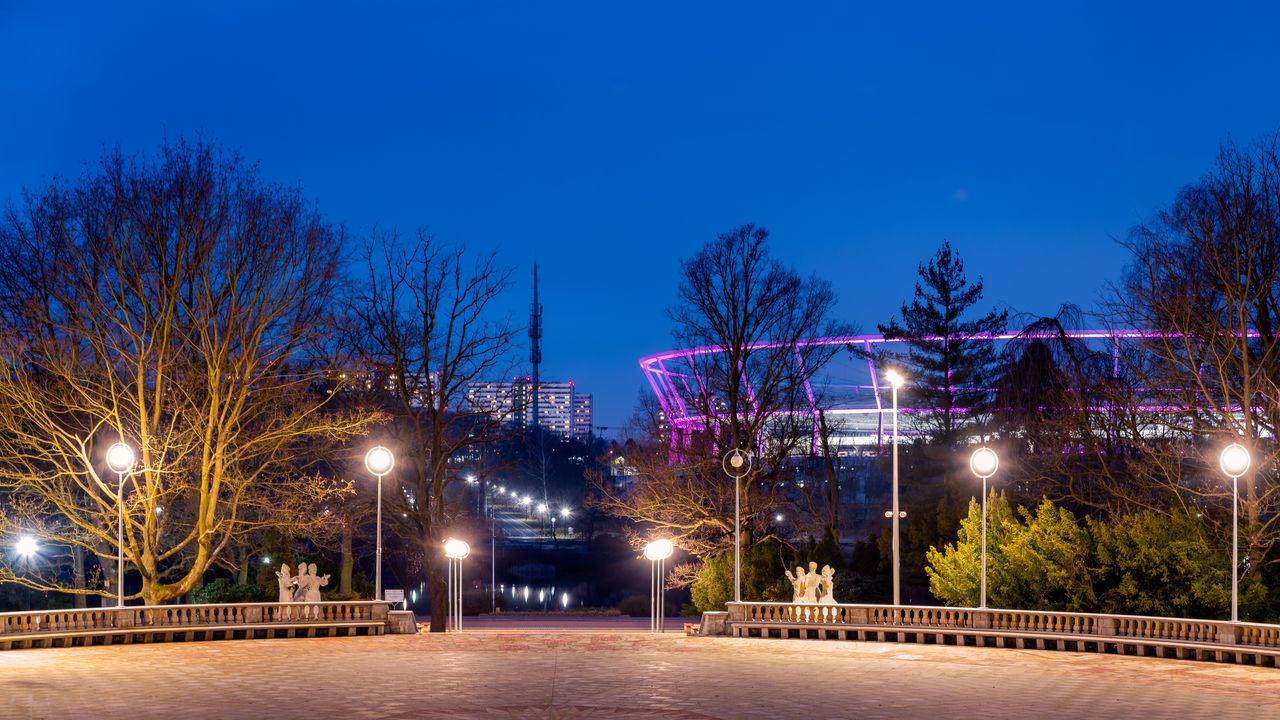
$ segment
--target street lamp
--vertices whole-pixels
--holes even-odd
[[[1233,443],[1222,450],[1220,457],[1220,469],[1233,480],[1232,549],[1232,591],[1231,622],[1238,622],[1238,478],[1247,473],[1251,464],[1251,457],[1247,448],[1238,443]]]
[[[891,510],[893,569],[893,605],[901,605],[900,592],[900,523],[901,513],[899,503],[899,459],[898,455],[899,437],[898,406],[898,391],[905,382],[904,377],[895,370],[891,369],[886,372],[886,377],[892,389],[893,427],[892,476],[892,506]]]
[[[376,446],[367,452],[365,458],[365,465],[367,470],[377,477],[376,559],[375,578],[375,600],[382,600],[382,586],[381,582],[382,560],[382,478],[391,471],[394,466],[394,454],[384,446]]]
[[[446,630],[461,631],[462,603],[462,560],[468,556],[470,552],[469,544],[462,540],[451,538],[445,542],[444,547],[448,563],[449,618],[446,623]]]
[[[750,452],[736,448],[726,453],[722,460],[722,468],[727,475],[734,479],[735,499],[735,516],[734,539],[735,552],[734,561],[734,602],[741,602],[741,546],[740,539],[741,521],[740,517],[741,507],[740,493],[741,479],[750,473],[753,457]]]
[[[650,632],[655,633],[664,633],[664,561],[673,554],[674,547],[671,539],[661,538],[647,543],[644,549],[644,556],[651,561],[651,621]]]
[[[38,552],[39,546],[37,540],[33,537],[29,535],[23,535],[18,538],[13,548],[17,554],[25,559],[29,559]]]
[[[981,573],[980,588],[980,608],[986,609],[987,569],[987,479],[995,474],[998,467],[998,455],[988,447],[980,447],[970,456],[970,470],[982,479]]]
[[[123,529],[124,523],[123,492],[123,484],[125,475],[131,471],[135,463],[135,455],[132,447],[123,442],[117,442],[109,447],[106,453],[106,460],[109,468],[118,474],[118,490],[117,494],[118,516],[117,589],[117,607],[123,607],[124,603]]]

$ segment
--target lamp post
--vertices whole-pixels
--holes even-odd
[[[980,600],[979,607],[983,609],[987,607],[987,517],[987,479],[995,474],[998,467],[998,455],[988,447],[980,447],[970,456],[970,470],[982,479],[982,500],[981,553]]]
[[[123,484],[125,475],[131,471],[135,463],[135,454],[131,446],[123,442],[117,442],[109,447],[106,453],[106,460],[110,469],[118,474],[118,483],[117,499],[118,511],[118,535],[117,572],[117,607],[124,607],[124,600],[123,532],[124,520],[123,497]]]
[[[377,477],[377,501],[375,589],[375,600],[382,600],[382,585],[381,581],[382,561],[382,478],[391,471],[394,466],[394,455],[390,450],[382,446],[376,446],[367,452],[365,458],[365,465],[367,470]]]
[[[1232,478],[1233,497],[1232,516],[1232,589],[1231,622],[1238,622],[1238,479],[1248,472],[1251,462],[1251,457],[1247,448],[1238,443],[1233,443],[1222,450],[1220,457],[1220,467],[1224,473]]]
[[[892,369],[886,372],[886,378],[892,387],[893,429],[892,471],[892,506],[891,511],[893,570],[893,602],[895,606],[901,604],[900,591],[900,522],[901,513],[899,503],[899,461],[898,457],[899,435],[898,408],[898,391],[905,381],[902,375]]]
[[[460,632],[462,628],[462,560],[468,556],[470,552],[469,544],[462,540],[456,539],[450,539],[445,542],[444,550],[448,561],[448,572],[449,618],[446,623],[446,630]]]
[[[497,610],[496,605],[496,509],[495,504],[491,502],[487,502],[488,513],[490,521],[491,541],[491,550],[490,554],[491,562],[491,612],[496,614]],[[497,490],[504,490],[501,487]]]
[[[671,540],[663,538],[648,542],[644,549],[644,556],[651,561],[651,633],[664,633],[664,568],[665,560],[671,556],[674,548]]]
[[[735,448],[727,453],[722,460],[722,468],[726,474],[734,480],[735,497],[735,506],[734,545],[735,549],[734,562],[734,602],[741,602],[741,546],[740,537],[741,521],[740,517],[741,509],[740,493],[741,479],[749,473],[752,465],[753,457],[750,452]]]

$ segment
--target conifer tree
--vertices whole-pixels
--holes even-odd
[[[896,316],[878,329],[887,338],[904,340],[908,351],[887,355],[886,361],[901,366],[911,380],[904,394],[910,402],[930,410],[919,419],[931,438],[949,444],[955,442],[965,425],[966,411],[981,407],[989,401],[987,389],[996,368],[997,356],[992,343],[977,338],[1004,331],[1008,312],[992,310],[974,319],[970,312],[983,296],[982,277],[971,283],[965,275],[963,260],[946,241],[931,259],[921,266],[912,301],[901,306],[901,320]]]

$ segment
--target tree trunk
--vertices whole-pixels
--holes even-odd
[[[448,591],[447,580],[445,576],[447,569],[447,560],[438,556],[440,551],[437,543],[428,540],[424,545],[425,568],[427,575],[427,590],[430,597],[431,612],[430,617],[430,632],[445,632],[448,603]]]
[[[341,557],[339,575],[339,593],[344,597],[348,597],[352,591],[352,577],[354,561],[353,552],[353,521],[349,518],[344,518],[341,534],[340,549]]]
[[[85,561],[85,552],[83,548],[74,544],[71,548],[71,562],[73,589],[83,591],[86,586]],[[78,593],[73,596],[75,609],[84,609],[87,605],[87,598],[84,594]]]

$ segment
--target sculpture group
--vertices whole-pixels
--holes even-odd
[[[802,567],[797,567],[794,575],[788,570],[786,576],[793,586],[793,603],[837,604],[833,595],[835,571],[828,565],[824,565],[819,574],[816,562],[810,562],[808,572]]]
[[[288,564],[282,564],[280,569],[277,573],[279,592],[279,602],[283,603],[294,602],[318,602],[322,600],[320,588],[328,584],[331,575],[317,576],[317,565],[313,563],[309,565],[300,563],[297,576],[290,576],[290,570]]]

